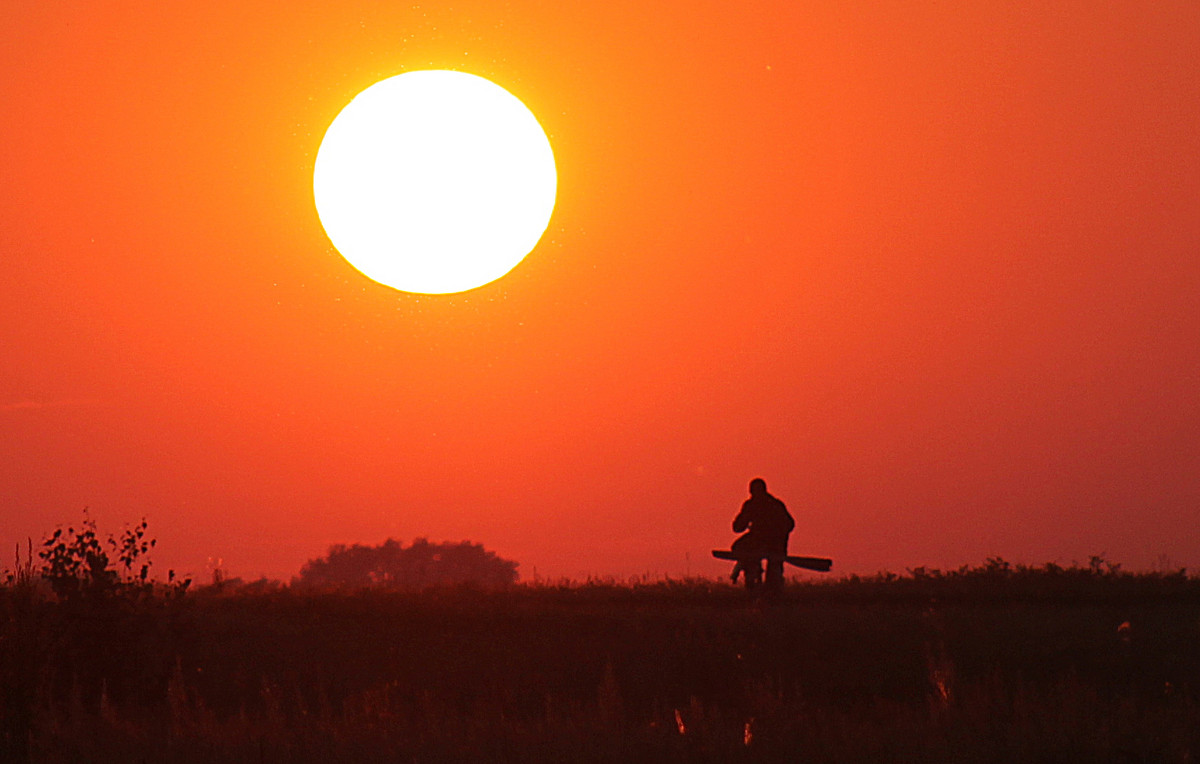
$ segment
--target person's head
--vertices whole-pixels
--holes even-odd
[[[756,496],[766,494],[767,488],[765,481],[761,478],[754,478],[749,485],[749,489],[752,496]]]

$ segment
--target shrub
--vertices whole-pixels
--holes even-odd
[[[149,577],[151,565],[149,554],[156,544],[156,539],[146,537],[148,525],[145,518],[132,528],[126,528],[118,538],[110,534],[102,541],[95,522],[85,511],[81,527],[58,528],[44,541],[38,555],[43,562],[40,572],[59,601],[72,601],[80,599],[102,599],[118,595],[135,596],[152,594],[154,585]],[[176,582],[173,571],[169,571],[168,587],[169,593],[180,594],[190,585],[190,579]],[[114,558],[121,568],[114,567]]]
[[[392,538],[377,546],[345,545],[331,546],[325,557],[309,561],[302,567],[297,582],[300,586],[365,588],[372,587],[409,590],[448,585],[474,585],[486,587],[501,587],[513,584],[517,579],[517,562],[503,559],[480,544],[464,541],[457,543],[432,543],[424,538],[418,538],[408,547]]]

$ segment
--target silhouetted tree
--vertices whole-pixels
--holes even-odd
[[[324,557],[308,561],[302,568],[295,582],[301,586],[326,587],[421,589],[432,586],[466,584],[488,587],[500,587],[512,584],[517,580],[518,563],[501,558],[481,545],[467,541],[456,543],[430,543],[426,538],[418,538],[408,547],[392,538],[377,546],[332,545]]]

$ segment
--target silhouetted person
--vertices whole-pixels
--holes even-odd
[[[756,478],[749,483],[750,498],[744,502],[739,513],[733,521],[733,531],[739,533],[747,531],[732,544],[731,550],[740,555],[732,576],[735,583],[740,572],[745,571],[747,588],[754,588],[763,580],[762,558],[767,557],[766,586],[769,591],[777,591],[782,587],[784,558],[787,553],[788,536],[795,526],[795,522],[782,501],[767,492],[765,480]]]

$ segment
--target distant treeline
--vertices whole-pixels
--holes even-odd
[[[1066,602],[1183,599],[1200,599],[1200,576],[1190,575],[1186,568],[1160,571],[1128,571],[1101,556],[1092,556],[1086,565],[1061,566],[1054,563],[1039,565],[1014,564],[997,557],[987,559],[984,564],[948,570],[920,567],[909,569],[904,575],[885,571],[871,576],[852,575],[827,581],[810,580],[793,585],[797,595],[812,598],[851,601],[883,599],[911,601],[1062,601]]]
[[[1101,556],[1091,556],[1086,563],[1027,565],[993,557],[978,565],[946,570],[916,566],[900,574],[884,571],[871,575],[793,578],[787,586],[793,597],[820,600],[1072,600],[1200,597],[1200,576],[1183,568],[1152,571],[1131,571]],[[476,587],[486,589],[510,588],[518,582],[518,565],[471,541],[435,542],[418,537],[409,545],[391,538],[378,545],[331,545],[324,556],[307,561],[290,583],[264,578],[253,581],[227,577],[221,570],[214,571],[211,582],[198,588],[209,593],[267,594],[290,588],[302,591],[354,591],[360,589],[419,591],[432,588]],[[148,535],[146,520],[118,535],[102,536],[85,511],[81,524],[49,533],[35,549],[30,541],[24,559],[18,545],[14,569],[4,572],[3,584],[64,600],[111,597],[144,598],[181,596],[191,588],[192,579],[178,579],[170,570],[164,583],[151,576],[150,554],[157,542]],[[690,577],[683,579],[638,577],[629,579],[591,578],[585,581],[545,580],[524,583],[522,588],[559,591],[586,590],[593,596],[652,596],[656,593],[741,596],[723,581]]]
[[[504,559],[479,544],[466,541],[455,543],[432,543],[424,538],[418,538],[409,546],[390,538],[376,547],[357,544],[331,546],[324,557],[308,561],[292,584],[304,588],[379,588],[415,590],[438,586],[474,585],[488,588],[509,586],[518,580],[517,562]]]

